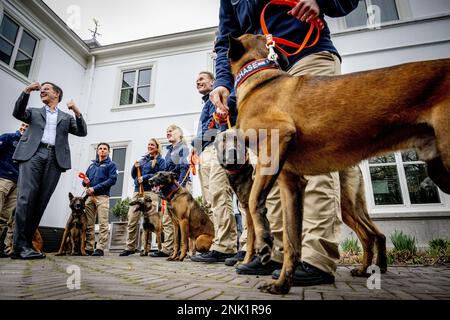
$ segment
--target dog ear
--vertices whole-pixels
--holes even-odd
[[[68,195],[69,197],[69,199],[71,202],[74,197],[72,193],[70,191]]]
[[[152,201],[150,196],[145,196],[144,199],[145,202],[150,202],[151,204]]]
[[[235,38],[230,34],[228,36],[229,43],[228,58],[232,61],[236,61],[240,59],[244,54],[245,52],[245,48],[240,40]]]
[[[277,62],[282,70],[286,70],[287,69],[289,65],[289,61],[286,55],[280,50],[276,47],[274,47],[274,50],[278,56],[278,58]]]
[[[89,195],[85,195],[83,198],[83,201],[86,202],[87,198],[88,200]]]

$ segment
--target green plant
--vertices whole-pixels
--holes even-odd
[[[395,230],[393,234],[390,237],[391,240],[394,246],[394,250],[398,252],[402,252],[407,253],[411,255],[415,255],[417,252],[416,241],[415,237],[410,236],[405,234],[401,231],[399,231]]]
[[[118,217],[120,221],[126,221],[129,208],[129,202],[131,201],[129,197],[126,198],[122,200],[119,199],[116,203],[111,209],[114,216]]]
[[[341,247],[344,252],[350,254],[359,254],[361,250],[357,239],[353,238],[347,238],[349,239],[345,239],[341,244]]]
[[[428,243],[429,247],[428,252],[432,257],[438,257],[448,255],[450,255],[450,239],[435,238],[437,239],[433,239]]]

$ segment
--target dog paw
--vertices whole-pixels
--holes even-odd
[[[168,261],[175,261],[177,258],[177,256],[171,256],[166,259]]]
[[[272,281],[261,284],[258,288],[261,292],[264,292],[274,294],[287,294],[289,291],[290,289],[291,288],[286,285],[281,285],[277,282],[279,281]]]
[[[360,268],[355,268],[351,270],[351,275],[355,277],[368,277],[371,275],[366,272],[366,268],[364,267],[358,267]]]
[[[65,255],[65,253],[59,252],[54,255],[56,256],[61,256]]]

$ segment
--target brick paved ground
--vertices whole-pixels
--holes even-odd
[[[337,299],[341,300],[366,299],[428,299],[450,299],[450,265],[434,266],[390,267],[387,273],[381,276],[381,289],[368,290],[365,279],[350,277],[350,266],[339,266],[335,284],[304,288],[294,287],[287,296],[273,296],[259,292],[257,285],[270,277],[238,276],[232,267],[227,267],[222,264],[205,264],[188,261],[182,262],[169,262],[162,258],[141,257],[137,256],[119,257],[115,254],[102,257],[57,257],[49,253],[46,259],[30,261],[0,259],[0,299],[74,299],[78,300],[107,299],[171,299],[208,300],[212,299],[231,300],[254,300],[267,299],[298,300]],[[78,265],[81,271],[81,289],[69,290],[67,286],[67,280],[70,276],[66,271],[69,265]]]

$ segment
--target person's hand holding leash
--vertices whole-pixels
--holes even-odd
[[[230,94],[229,90],[226,87],[222,86],[218,86],[212,91],[211,91],[209,96],[210,100],[214,105],[216,108],[216,112],[219,116],[223,116],[223,117],[227,115],[229,110],[227,103],[228,98]]]
[[[90,196],[95,194],[93,193],[95,192],[93,188],[91,187],[86,189],[86,194]]]
[[[291,15],[302,22],[304,22],[308,23],[319,16],[320,12],[320,9],[316,1],[317,0],[299,0],[298,4],[292,9],[287,13]]]
[[[90,180],[87,176],[83,179],[83,183],[87,186],[91,185],[90,184]]]

